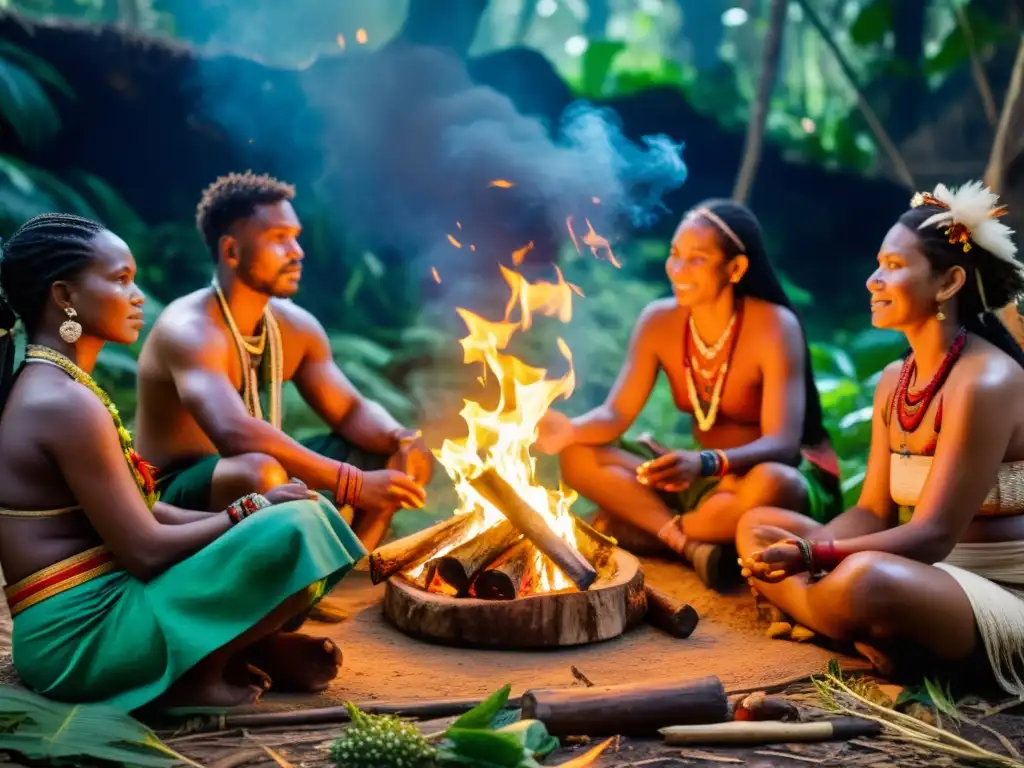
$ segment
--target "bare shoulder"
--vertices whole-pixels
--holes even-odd
[[[892,397],[896,387],[903,364],[903,359],[901,358],[886,365],[881,372],[875,391],[875,400],[876,404],[880,403],[887,406]]]
[[[745,300],[743,322],[757,328],[759,332],[779,340],[801,343],[803,339],[800,323],[795,313],[789,308],[760,299],[749,297]]]
[[[55,426],[53,430],[44,428],[43,435],[52,431],[55,438],[54,442],[66,444],[84,440],[88,443],[99,431],[112,428],[113,424],[110,413],[95,394],[60,371],[55,370],[49,371],[38,365],[36,370],[25,372],[39,379],[36,386],[27,386],[33,382],[25,382],[26,395],[18,405],[27,423]]]
[[[211,315],[209,291],[202,289],[175,300],[166,306],[146,340],[146,346],[155,350],[162,357],[178,359],[213,353],[220,354],[228,348],[227,339]]]
[[[950,383],[957,385],[949,388],[955,393],[953,397],[965,402],[991,403],[998,406],[1000,410],[1021,408],[1020,392],[1024,390],[1024,370],[1018,362],[984,339],[972,338],[961,359],[950,374]]]
[[[304,335],[325,333],[323,326],[312,313],[300,306],[290,299],[272,299],[270,305],[272,313],[277,320],[283,332],[291,332]]]
[[[641,312],[636,323],[636,328],[643,332],[658,332],[668,324],[678,317],[683,310],[672,296],[651,301]]]

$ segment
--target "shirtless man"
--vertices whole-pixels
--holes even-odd
[[[289,300],[299,289],[303,255],[298,239],[302,227],[291,203],[295,189],[277,180],[249,173],[220,177],[204,193],[197,209],[197,226],[216,266],[213,284],[174,301],[164,311],[143,345],[139,363],[137,438],[140,453],[158,468],[158,485],[162,501],[187,508],[216,510],[245,493],[265,491],[294,477],[330,496],[351,520],[353,529],[369,550],[380,543],[397,508],[422,508],[434,460],[417,432],[404,428],[378,404],[360,394],[335,364],[325,330],[312,315]],[[280,430],[281,385],[292,380],[301,396],[329,427],[330,434],[296,441]]]

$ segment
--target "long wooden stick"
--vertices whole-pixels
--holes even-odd
[[[474,489],[506,516],[517,528],[573,582],[580,591],[586,591],[597,578],[597,571],[579,552],[559,537],[538,512],[523,500],[507,482],[493,469],[487,469],[470,482]]]
[[[744,204],[749,197],[761,157],[765,126],[772,92],[776,81],[785,27],[785,22],[788,0],[773,0],[769,12],[769,26],[765,39],[760,78],[755,99],[752,105],[745,140],[745,147],[740,168],[733,191],[733,199]]]
[[[648,623],[676,637],[684,639],[691,635],[699,622],[699,616],[693,607],[647,584],[645,588],[648,608],[645,617]]]
[[[343,705],[323,708],[294,711],[228,715],[222,718],[210,718],[211,730],[227,730],[238,728],[272,727],[342,723],[351,721],[350,714]],[[462,714],[481,703],[481,699],[433,699],[417,702],[368,702],[355,704],[360,711],[370,714],[393,714],[419,720],[430,719]],[[506,708],[520,707],[521,697],[512,697],[507,701]]]
[[[852,68],[825,24],[807,0],[796,0],[808,20],[831,51],[837,63],[856,94],[858,107],[880,147],[888,157],[901,181],[911,190],[916,190],[916,184],[912,172],[867,99]]]
[[[846,717],[814,722],[794,723],[770,721],[742,721],[665,727],[660,730],[666,744],[675,746],[689,744],[754,744],[804,742],[818,742],[856,738],[877,735],[882,729],[878,724],[866,719]]]
[[[990,124],[995,128],[998,120],[998,113],[994,97],[984,68],[984,64],[979,54],[973,32],[965,8],[956,0],[948,0],[948,3],[953,9],[964,36],[970,56],[972,75],[981,98],[986,116]]]

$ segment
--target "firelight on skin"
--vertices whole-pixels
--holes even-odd
[[[793,505],[825,521],[838,510],[839,490],[835,457],[821,423],[820,405],[809,367],[809,357],[801,326],[769,263],[758,222],[749,210],[730,201],[709,201],[691,211],[676,231],[665,268],[674,296],[648,305],[636,324],[622,371],[603,405],[573,420],[550,410],[540,424],[539,450],[559,454],[564,481],[603,509],[599,523],[626,547],[639,551],[667,547],[690,560],[705,583],[719,583],[722,546],[733,541],[737,519],[747,509],[767,503]],[[694,416],[694,436],[701,450],[669,450],[649,440],[636,444],[622,439],[647,401],[660,370],[667,374],[677,407]]]
[[[878,253],[877,267],[867,281],[873,325],[903,333],[912,351],[884,369],[874,395],[871,445],[863,488],[856,505],[825,526],[781,508],[752,509],[740,522],[736,542],[745,571],[757,593],[783,613],[781,619],[843,642],[853,642],[884,674],[901,665],[987,676],[1012,696],[1024,696],[1024,603],[1017,590],[1024,588],[1024,497],[1018,481],[1024,465],[1024,352],[990,308],[1004,307],[1024,291],[1024,267],[1017,260],[1012,232],[999,221],[998,197],[977,181],[952,191],[940,184],[932,194],[919,194],[886,235]]]

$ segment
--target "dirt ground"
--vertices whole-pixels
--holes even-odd
[[[717,674],[729,690],[764,688],[819,672],[833,654],[819,647],[766,639],[754,620],[749,594],[740,588],[723,596],[709,592],[685,569],[669,563],[644,561],[645,574],[652,583],[694,605],[702,621],[689,640],[677,640],[645,626],[619,639],[588,647],[547,652],[518,653],[456,649],[421,643],[396,632],[382,617],[379,602],[381,588],[370,585],[366,573],[354,572],[331,597],[350,614],[340,625],[309,623],[305,630],[335,638],[346,652],[343,675],[323,697],[267,696],[259,711],[330,706],[342,701],[407,701],[447,697],[482,697],[506,682],[512,683],[514,696],[530,687],[577,685],[570,670],[574,665],[596,684],[616,684],[648,677],[691,678]],[[850,766],[950,766],[960,764],[937,752],[906,746],[885,737],[841,743],[757,746],[740,749],[666,747],[657,739],[617,739],[594,765],[603,768],[734,765],[765,767]],[[204,766],[276,766],[275,755],[295,766],[329,766],[327,749],[343,725],[221,731],[214,733],[160,732],[173,748]],[[1024,715],[1024,706],[990,715],[994,701],[966,704],[971,717],[1002,734],[1024,751]],[[815,693],[805,681],[784,686],[781,693],[800,706],[805,719],[822,716]],[[1007,753],[995,736],[982,728],[966,724],[960,734],[994,751]],[[595,744],[570,742],[543,762],[555,766]],[[5,603],[0,600],[0,653],[9,649],[10,622]],[[423,724],[424,732],[444,730],[453,718]],[[863,661],[841,658],[845,671],[865,669]]]

